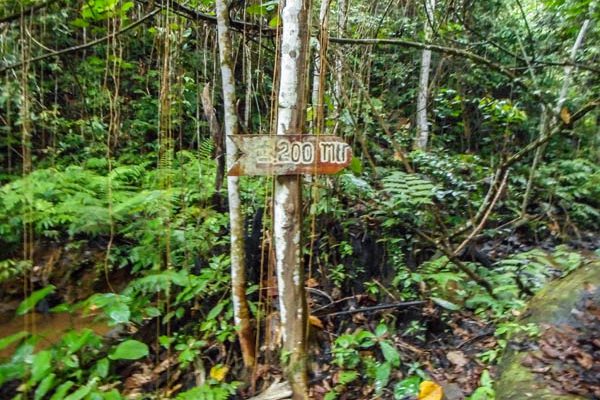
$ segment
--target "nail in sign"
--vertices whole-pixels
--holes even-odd
[[[351,147],[340,137],[329,135],[277,135],[273,136],[263,135],[231,135],[227,137],[234,141],[238,149],[237,158],[228,171],[228,176],[263,175],[334,174],[350,164],[352,157]]]

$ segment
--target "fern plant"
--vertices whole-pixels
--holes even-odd
[[[409,209],[418,206],[432,204],[432,200],[435,188],[431,182],[414,174],[408,174],[400,171],[396,171],[383,178],[383,187],[385,192],[389,197],[385,204],[392,208]]]
[[[577,223],[584,227],[597,228],[600,223],[600,167],[588,160],[578,158],[569,160],[559,160],[541,167],[539,173],[540,190],[538,196],[543,197],[546,201],[558,203],[559,207],[558,212],[565,211]]]

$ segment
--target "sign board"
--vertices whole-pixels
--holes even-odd
[[[230,135],[229,138],[234,141],[238,149],[235,161],[228,172],[229,176],[261,175],[266,176],[276,175],[323,174],[335,174],[350,164],[352,157],[351,147],[340,137],[328,135]]]

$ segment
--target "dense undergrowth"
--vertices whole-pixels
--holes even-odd
[[[107,337],[90,330],[67,331],[50,347],[39,336],[26,331],[14,332],[0,342],[1,349],[11,345],[15,352],[0,365],[2,393],[6,396],[44,398],[116,398],[150,390],[165,394],[171,386],[183,398],[228,398],[244,380],[236,358],[236,340],[229,295],[226,213],[215,209],[211,203],[214,168],[209,159],[186,151],[176,154],[171,188],[160,189],[160,174],[148,164],[115,166],[107,175],[93,158],[84,164],[36,170],[26,178],[13,180],[2,188],[0,230],[8,257],[0,264],[5,297],[22,298],[22,285],[14,283],[29,278],[36,289],[15,310],[21,316],[30,312],[91,314],[113,329]],[[432,204],[444,205],[448,215],[459,215],[458,209],[482,196],[471,181],[486,175],[483,167],[479,176],[453,175],[464,165],[460,158],[415,154],[415,162],[424,156],[423,173],[417,176],[392,171],[378,183],[359,173],[345,173],[335,178],[318,180],[318,192],[309,212],[306,229],[314,218],[317,233],[311,238],[314,272],[309,281],[316,339],[313,357],[320,366],[314,369],[315,388],[330,398],[341,396],[393,396],[400,399],[414,391],[420,381],[430,379],[433,360],[425,359],[413,348],[427,348],[433,340],[449,341],[456,318],[468,315],[486,330],[492,329],[495,345],[476,353],[481,365],[494,365],[512,334],[534,328],[514,322],[528,299],[549,279],[563,276],[587,262],[584,239],[570,241],[579,251],[560,244],[560,232],[537,230],[538,240],[525,236],[531,225],[507,233],[490,230],[475,253],[464,252],[461,261],[493,286],[491,294],[458,269],[445,255],[415,246],[410,228],[425,229],[433,222]],[[586,162],[571,161],[572,176],[563,175],[560,190],[561,201],[570,200],[570,223],[589,224],[594,187],[578,181],[578,175],[596,167]],[[104,293],[84,293],[81,299],[63,295],[60,269],[70,269],[74,275],[79,268],[93,268],[94,289],[104,289]],[[271,303],[256,290],[267,290],[259,271],[253,271],[254,282],[248,291],[255,320],[265,330],[272,321]],[[360,307],[416,300],[426,300],[413,308],[333,316],[328,315],[345,309],[350,302]],[[30,224],[37,239],[34,265],[19,260],[19,245],[23,225]],[[264,204],[261,180],[248,180],[244,193],[256,205]],[[492,390],[488,371],[472,398],[487,399]],[[70,256],[50,260],[44,249],[70,247]],[[81,263],[85,253],[95,248],[103,250],[94,262]],[[444,175],[426,174],[433,163],[446,163]],[[255,380],[268,382],[278,371],[273,365]],[[268,365],[275,342],[262,345]],[[120,270],[128,271],[112,282],[111,276]],[[585,220],[577,220],[580,210],[586,210]],[[105,252],[109,239],[113,243],[109,253]],[[332,226],[323,234],[320,226]],[[170,258],[165,267],[166,248]],[[325,195],[334,190],[336,197]],[[317,293],[329,293],[325,299]]]
[[[419,51],[380,45],[336,47],[342,70],[326,78],[324,127],[352,144],[355,157],[350,167],[337,175],[303,178],[303,251],[310,312],[310,382],[312,399],[415,399],[421,382],[443,384],[449,399],[493,400],[496,365],[515,334],[539,337],[539,328],[519,321],[528,300],[550,280],[562,277],[599,258],[600,184],[598,113],[593,110],[571,125],[571,115],[597,97],[598,24],[591,26],[560,115],[545,114],[556,102],[564,76],[563,62],[586,16],[598,12],[589,1],[522,1],[529,21],[516,19],[510,2],[440,2],[435,41],[448,46],[460,46],[508,67],[502,70],[448,53],[434,54],[435,71],[430,88],[430,139],[427,149],[413,150]],[[28,70],[6,69],[0,88],[0,398],[13,400],[210,399],[248,398],[281,381],[277,295],[272,252],[272,178],[243,177],[241,183],[243,208],[246,215],[247,290],[259,357],[251,375],[244,371],[237,340],[230,286],[229,231],[226,188],[219,188],[218,147],[202,110],[202,92],[206,90],[219,116],[222,111],[214,27],[166,11],[130,32],[69,56],[45,58]],[[22,31],[16,20],[0,23],[0,70],[27,56],[40,56],[46,47],[23,44],[28,31],[47,47],[64,48],[104,36],[121,23],[142,18],[155,4],[111,0],[69,1],[53,2]],[[240,92],[250,93],[238,107],[249,133],[271,132],[276,49],[273,38],[250,31],[235,35],[239,50],[235,73]],[[424,13],[417,2],[380,3],[353,3],[345,35],[421,39]],[[277,1],[243,6],[234,1],[232,17],[278,26]],[[504,169],[498,167],[540,136],[544,118],[564,128],[541,147],[538,163],[534,150]],[[0,16],[7,18],[33,2],[9,1]],[[213,1],[190,1],[188,7],[212,13]],[[51,320],[69,321],[56,328]],[[316,111],[309,106],[309,121]]]

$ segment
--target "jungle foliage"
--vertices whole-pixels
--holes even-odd
[[[600,4],[595,0],[438,0],[433,22],[427,18],[422,2],[409,0],[338,2],[330,3],[323,112],[309,104],[306,121],[314,130],[323,117],[324,133],[341,135],[354,149],[353,165],[338,175],[303,178],[303,250],[309,293],[313,398],[415,398],[420,383],[437,380],[452,357],[426,358],[418,350],[442,342],[455,344],[462,321],[471,320],[493,340],[487,348],[475,348],[469,358],[474,374],[462,388],[465,399],[493,399],[494,366],[515,334],[539,335],[539,329],[517,320],[529,298],[549,280],[564,276],[598,258],[600,218]],[[0,6],[0,274],[1,323],[21,317],[23,330],[0,332],[0,398],[50,400],[149,398],[206,399],[248,398],[279,378],[278,328],[271,252],[272,178],[243,177],[241,183],[247,231],[248,296],[260,357],[251,377],[242,368],[230,293],[228,212],[218,166],[223,139],[212,132],[202,100],[203,89],[211,97],[218,119],[222,119],[222,100],[213,0],[135,0],[4,0]],[[272,134],[278,71],[279,0],[230,2],[239,116],[244,133]],[[432,24],[433,53],[428,106],[430,133],[427,149],[413,150],[419,71],[425,24]],[[67,327],[49,342],[33,314],[93,319],[103,329]],[[316,58],[319,36],[318,2],[312,5],[311,57]],[[374,311],[369,308],[404,302],[415,305]],[[582,31],[585,35],[573,58],[571,51]],[[316,67],[308,64],[309,81]]]

